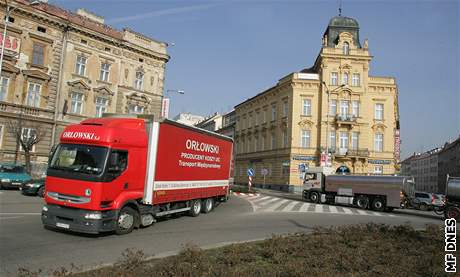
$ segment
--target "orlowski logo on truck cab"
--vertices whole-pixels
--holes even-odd
[[[100,136],[98,136],[94,133],[88,132],[79,132],[67,131],[62,134],[62,138],[65,139],[82,139],[99,141],[100,140]]]

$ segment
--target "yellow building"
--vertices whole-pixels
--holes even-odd
[[[23,152],[16,139],[8,127],[12,123],[20,126],[24,137],[30,137],[38,133],[42,134],[41,140],[35,145],[31,153],[33,163],[46,167],[49,151],[53,145],[57,143],[60,135],[65,126],[82,120],[89,117],[97,117],[105,113],[140,113],[160,115],[164,80],[165,66],[169,59],[166,43],[145,36],[129,29],[117,30],[104,23],[104,18],[82,9],[74,13],[50,4],[34,1],[17,0],[15,1],[0,1],[0,17],[5,18],[5,11],[9,9],[5,50],[0,79],[0,161],[17,161],[23,164]],[[4,27],[3,19],[0,28]]]
[[[330,153],[330,163],[335,169],[345,164],[353,174],[394,174],[399,158],[399,132],[398,93],[395,79],[391,77],[378,77],[369,75],[369,64],[372,59],[366,39],[362,46],[359,39],[359,25],[355,19],[339,16],[331,19],[323,37],[322,47],[313,67],[292,73],[280,79],[275,86],[241,103],[236,106],[236,130],[235,134],[236,160],[235,179],[237,183],[247,183],[247,169],[252,167],[255,171],[253,183],[283,190],[299,191],[301,183],[299,169],[302,164],[310,166],[321,166],[321,154]]]

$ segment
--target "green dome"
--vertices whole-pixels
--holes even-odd
[[[359,28],[359,24],[358,23],[355,19],[347,17],[340,16],[336,16],[332,18],[329,23],[328,26],[341,27],[346,27]]]

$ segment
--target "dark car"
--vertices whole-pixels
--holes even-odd
[[[25,170],[24,166],[13,164],[0,164],[0,188],[19,188],[26,182],[32,179],[30,175]]]
[[[37,195],[41,197],[44,197],[45,189],[45,178],[41,178],[39,179],[33,179],[23,184],[21,188],[22,194],[27,195]]]

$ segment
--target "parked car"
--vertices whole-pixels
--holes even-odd
[[[24,166],[13,164],[2,163],[0,166],[0,189],[9,188],[19,188],[26,182],[32,179],[30,175],[26,171]]]
[[[45,189],[45,178],[41,178],[39,179],[33,179],[24,183],[21,188],[22,194],[27,195],[37,195],[41,197],[44,197]]]
[[[443,204],[442,198],[440,198],[434,194],[433,193],[423,192],[415,192],[413,201],[412,206],[418,209],[423,211],[432,210],[434,209],[434,207],[442,206]]]

